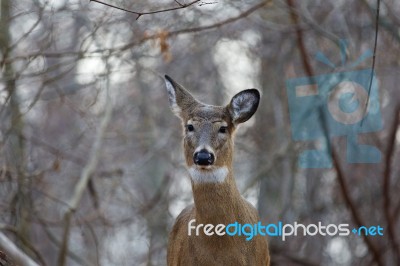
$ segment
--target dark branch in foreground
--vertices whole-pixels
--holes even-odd
[[[138,20],[141,16],[146,15],[154,14],[159,13],[172,11],[180,9],[186,8],[195,4],[196,3],[200,2],[200,0],[195,0],[187,4],[183,4],[177,1],[173,1],[179,5],[176,7],[174,7],[163,9],[152,11],[143,12],[130,10],[123,8],[97,0],[88,0],[91,2],[95,2],[109,7],[123,11],[137,15],[136,20]]]
[[[389,134],[388,140],[387,151],[386,153],[383,185],[383,189],[382,193],[383,197],[383,209],[387,222],[387,228],[389,239],[391,243],[392,248],[397,261],[398,266],[400,262],[400,256],[399,245],[397,241],[396,234],[395,223],[396,225],[396,217],[392,215],[391,210],[392,203],[390,194],[391,182],[391,177],[393,162],[393,158],[395,157],[396,137],[398,133],[399,124],[400,116],[400,105],[395,108],[393,124]]]
[[[333,161],[337,174],[337,178],[344,200],[350,211],[352,216],[353,220],[357,227],[361,227],[364,223],[358,210],[352,199],[351,199],[349,190],[345,180],[344,174],[338,160],[338,156],[333,146],[332,149],[332,157]],[[370,238],[363,234],[363,239],[366,245],[372,254],[374,262],[379,266],[384,265],[382,261],[381,255],[380,253],[373,243]]]
[[[0,247],[2,251],[3,251],[1,255],[6,254],[13,260],[14,260],[17,265],[38,266],[39,266],[36,262],[32,260],[29,256],[22,251],[4,234],[0,232]]]

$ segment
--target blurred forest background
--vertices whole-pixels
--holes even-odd
[[[378,147],[382,153],[382,162],[375,164],[349,164],[346,160],[346,137],[334,138],[334,167],[330,169],[301,169],[298,165],[299,154],[316,143],[292,141],[285,81],[290,78],[324,74],[340,71],[315,60],[315,54],[321,50],[334,64],[341,65],[339,40],[347,40],[347,62],[353,62],[365,52],[374,49],[377,1],[366,0],[332,1],[315,0],[229,1],[152,0],[148,1],[108,0],[104,2],[136,12],[130,13],[88,0],[1,0],[0,43],[0,263],[10,259],[26,266],[29,257],[39,265],[165,265],[167,237],[175,218],[192,199],[190,183],[186,173],[182,154],[180,121],[170,111],[163,78],[166,73],[185,86],[202,101],[212,104],[226,104],[232,95],[243,89],[255,87],[263,92],[261,104],[254,118],[238,129],[235,152],[247,159],[235,162],[236,179],[242,194],[258,208],[263,222],[339,223],[349,223],[350,227],[380,225],[385,228],[384,236],[363,237],[352,235],[344,237],[301,236],[290,237],[284,242],[275,236],[269,239],[273,265],[400,265],[400,148],[399,118],[400,50],[400,0],[381,0],[375,71],[378,79],[383,128],[380,132],[364,134],[361,141]],[[371,69],[372,61],[369,57],[353,69]],[[10,252],[10,242],[15,244],[19,252]]]

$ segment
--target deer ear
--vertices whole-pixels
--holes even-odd
[[[165,75],[165,79],[167,91],[168,93],[169,103],[172,110],[178,117],[182,117],[182,112],[186,111],[189,108],[193,107],[197,102],[193,96],[182,86],[176,82],[170,77],[167,75]]]
[[[228,109],[232,118],[234,124],[237,124],[245,122],[251,118],[256,111],[258,107],[260,99],[260,94],[258,90],[254,89],[249,89],[242,91],[235,95],[228,106]]]

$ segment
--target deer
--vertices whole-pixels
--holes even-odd
[[[205,104],[197,100],[181,85],[176,82],[166,74],[165,80],[170,108],[174,114],[181,119],[183,126],[183,151],[191,182],[194,204],[187,206],[177,217],[169,236],[167,251],[167,266],[210,266],[214,265],[239,266],[261,266],[270,265],[270,259],[266,237],[259,235],[248,241],[242,236],[219,235],[215,234],[207,235],[202,231],[197,235],[188,235],[188,225],[192,226],[193,221],[196,225],[209,224],[217,225],[221,224],[226,225],[236,222],[243,224],[256,224],[260,219],[256,208],[242,197],[237,187],[233,172],[234,133],[239,124],[243,123],[250,119],[257,110],[260,99],[260,92],[256,89],[246,89],[233,96],[229,104],[225,106],[217,106]]]

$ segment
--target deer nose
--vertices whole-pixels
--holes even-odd
[[[195,152],[193,158],[194,162],[196,165],[205,166],[212,165],[214,162],[214,158],[215,158],[213,154],[205,149],[203,149],[198,152]]]

